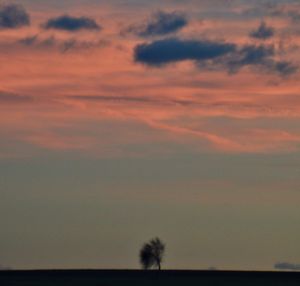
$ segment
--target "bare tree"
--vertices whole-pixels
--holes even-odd
[[[141,262],[143,268],[146,269],[154,268],[158,268],[158,270],[161,270],[161,266],[163,259],[165,251],[165,245],[159,238],[155,238],[146,243],[145,243],[140,251],[140,264]]]

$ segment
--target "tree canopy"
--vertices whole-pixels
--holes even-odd
[[[161,270],[161,266],[165,252],[165,245],[159,238],[155,238],[144,244],[140,251],[140,264],[141,262],[143,268],[146,269],[156,268],[160,270]]]

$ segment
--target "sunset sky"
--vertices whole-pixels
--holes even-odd
[[[272,269],[277,262],[300,264],[300,81],[300,0],[86,0],[20,0],[0,2],[0,241],[0,267],[23,268],[139,268],[138,251],[145,240],[158,236],[168,245],[164,268],[204,269],[215,267],[219,269]]]

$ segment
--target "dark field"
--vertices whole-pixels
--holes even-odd
[[[240,286],[269,286],[275,286],[279,285],[286,286],[300,286],[300,273],[276,272],[246,272],[224,271],[163,271],[159,272],[155,271],[135,271],[103,270],[99,271],[95,270],[73,270],[65,271],[4,271],[0,272],[0,286],[55,286],[100,286],[131,285],[129,286],[137,285],[141,286],[154,285],[174,286],[179,285],[190,285],[213,286],[221,285]]]

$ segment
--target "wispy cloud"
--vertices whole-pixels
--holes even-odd
[[[265,40],[272,38],[275,34],[275,30],[273,27],[269,26],[263,21],[256,30],[253,30],[250,34],[251,37],[256,39]]]
[[[278,270],[287,270],[296,271],[300,271],[300,264],[296,264],[285,262],[279,262],[274,265],[274,268]]]
[[[142,37],[161,36],[167,35],[178,31],[188,25],[188,21],[187,17],[183,14],[178,12],[169,12],[159,11],[154,13],[150,19],[146,23],[134,25],[128,28],[126,32],[131,32],[137,35]]]
[[[100,48],[108,46],[109,42],[101,39],[97,40],[85,40],[77,39],[73,37],[70,38],[60,39],[52,35],[46,37],[38,35],[32,35],[34,36],[29,36],[21,39],[16,42],[19,44],[29,47],[42,48],[40,49],[47,48],[55,48],[64,53],[73,50],[82,50],[94,48]]]
[[[300,21],[300,8],[299,3],[279,3],[276,5],[271,5],[267,10],[269,16],[275,17],[279,17],[289,19],[291,22],[296,23]]]

